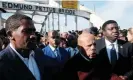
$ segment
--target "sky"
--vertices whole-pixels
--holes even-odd
[[[67,25],[65,25],[66,21],[65,23],[65,15],[64,14],[60,14],[60,31],[63,32],[71,30],[75,30],[76,29],[75,16],[67,15]],[[47,18],[46,23],[46,29],[48,32],[48,29],[53,30],[53,26],[56,31],[58,28],[58,17],[56,13],[54,13],[54,27],[53,24],[52,14],[49,15],[50,22],[49,20],[49,23]],[[78,17],[77,26],[78,24],[77,28],[78,26],[78,30],[81,30],[89,27],[88,20],[84,19],[86,18]],[[41,22],[45,20],[43,19],[46,17],[42,16],[35,16],[34,15],[33,20],[37,22]],[[36,30],[39,31],[40,31],[42,26],[40,25],[42,24],[35,24]],[[9,13],[5,14],[5,13],[2,15],[4,19],[6,19],[11,15],[13,15]],[[9,1],[14,1],[12,0],[7,0]],[[31,17],[31,15],[27,15],[29,16]],[[6,1],[6,0],[2,0],[5,1]],[[17,1],[19,0],[15,0]],[[28,14],[24,14],[26,15]],[[49,25],[49,29],[48,27]]]
[[[116,20],[121,28],[122,29],[126,29],[130,27],[133,27],[133,14],[132,16],[133,12],[133,0],[92,0],[94,1],[90,0],[80,0],[80,4],[82,4],[86,7],[96,12],[96,14],[100,17],[105,21],[110,20]]]
[[[110,20],[116,20],[121,28],[122,29],[128,29],[129,27],[133,27],[133,8],[132,10],[133,6],[133,0],[79,0],[79,4],[81,4],[88,8],[89,9],[95,11],[96,15],[97,15],[102,19],[105,21]],[[75,30],[75,17],[69,16],[68,14],[67,19],[67,26],[65,26],[65,22],[64,19],[65,21],[64,15],[61,14],[60,17],[60,26],[63,31],[74,30]],[[78,29],[81,30],[88,27],[89,26],[88,21],[80,17],[78,19]],[[57,24],[58,20],[56,15],[55,13],[54,24],[55,29],[57,29],[58,25]],[[41,21],[44,20],[44,17],[40,16],[39,18],[38,16],[33,20],[38,20],[39,23]],[[36,24],[35,26],[37,26],[37,31],[40,31],[41,25],[37,24],[39,25]],[[54,29],[53,28],[52,25],[52,21],[50,21],[50,30]],[[50,17],[51,19],[49,20],[52,20],[52,17]],[[47,23],[47,27],[48,26],[48,22],[45,23]],[[11,0],[9,1],[13,1],[15,0]],[[4,16],[7,17],[7,15]],[[48,29],[48,27],[46,28]]]

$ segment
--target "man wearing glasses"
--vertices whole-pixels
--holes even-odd
[[[31,18],[25,15],[19,14],[15,14],[11,16],[6,20],[6,26],[5,26],[8,37],[10,41],[10,43],[5,49],[0,52],[0,80],[43,80],[43,61],[42,63],[43,57],[43,52],[40,51],[42,50],[37,49],[36,46],[35,29],[35,27]]]
[[[45,76],[47,80],[51,80],[56,77],[58,77],[58,75],[61,71],[63,67],[66,62],[70,57],[70,54],[63,48],[59,47],[60,41],[60,36],[58,32],[54,30],[53,31],[49,31],[48,34],[48,39],[49,45],[42,49],[44,53],[45,56],[47,56],[47,58],[45,58],[46,63],[45,64],[45,70],[46,68],[45,73],[46,73]]]

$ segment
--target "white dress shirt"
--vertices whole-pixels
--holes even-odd
[[[56,57],[60,54],[59,53],[58,49],[54,47],[49,44],[49,46],[54,53]],[[57,51],[55,53],[55,48]],[[58,52],[58,53],[57,54],[57,52]]]
[[[36,79],[36,80],[40,80],[40,74],[39,69],[36,62],[34,58],[34,54],[35,54],[33,50],[30,52],[29,59],[27,58],[23,58],[15,49],[10,42],[10,47],[14,50],[12,51],[16,51],[15,52],[24,63],[28,68]]]
[[[116,51],[117,59],[117,61],[119,57],[118,52],[118,47],[117,40],[113,43],[112,43],[106,39],[105,40],[106,47],[108,58],[111,64],[111,59],[110,50],[112,49],[112,45],[110,44],[114,44],[114,47]]]

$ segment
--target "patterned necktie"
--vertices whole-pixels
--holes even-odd
[[[115,49],[114,44],[111,44],[112,48],[110,51],[111,58],[111,62],[112,66],[114,66],[117,60],[116,50]]]
[[[57,48],[56,50],[55,48],[54,53],[56,57],[58,56],[57,52],[58,54]]]

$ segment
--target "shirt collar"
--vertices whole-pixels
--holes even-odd
[[[107,46],[110,46],[112,44],[117,45],[117,39],[116,41],[112,43],[106,39],[105,38],[105,42]]]
[[[14,50],[16,54],[23,60],[26,59],[18,53],[15,49],[11,43],[9,44],[10,46],[13,50],[13,52]],[[31,51],[29,56],[34,56],[35,54],[33,50]]]
[[[52,46],[49,44],[49,47],[53,50],[51,51],[55,51],[56,48]]]

